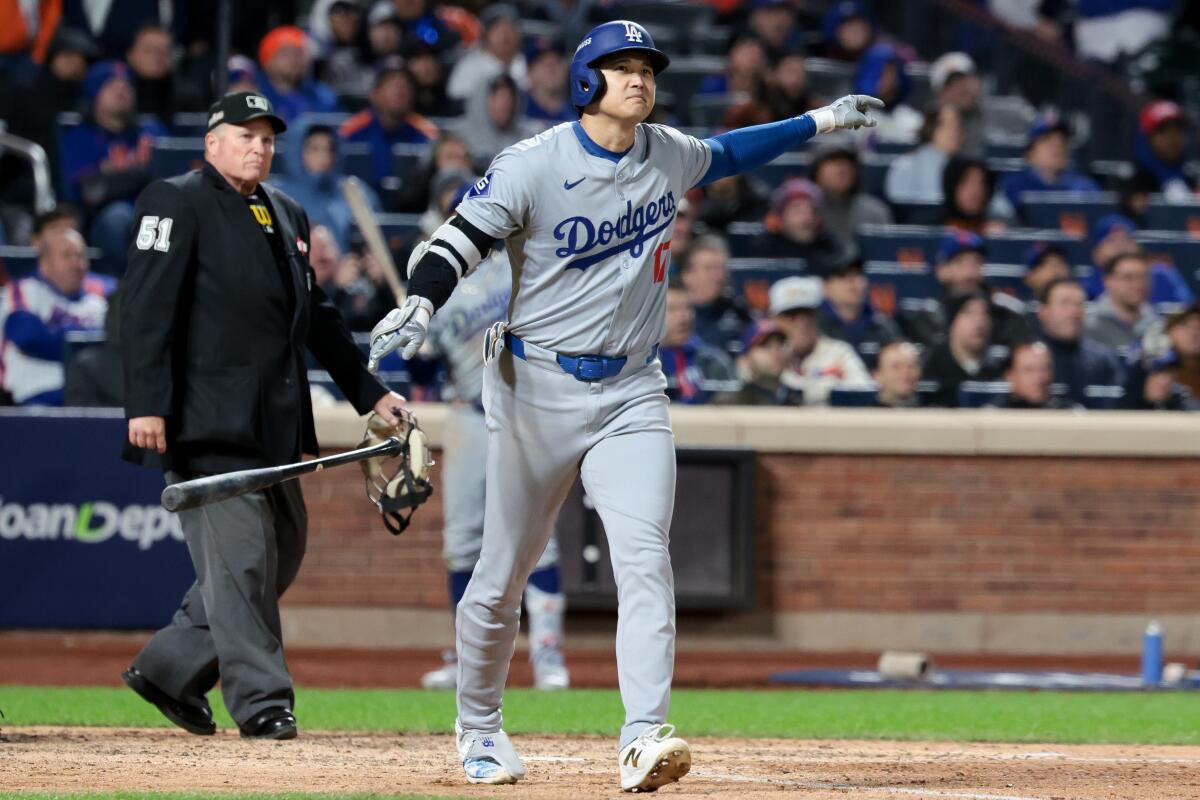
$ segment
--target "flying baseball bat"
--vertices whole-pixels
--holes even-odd
[[[161,495],[161,504],[170,512],[180,511],[227,499],[331,467],[400,453],[403,447],[401,440],[391,436],[383,443],[303,462],[279,466],[244,470],[208,476],[182,482],[165,487]]]
[[[367,245],[369,252],[380,265],[397,304],[403,304],[406,298],[406,292],[402,284],[391,253],[358,178],[350,176],[343,183],[342,190],[357,225]]]

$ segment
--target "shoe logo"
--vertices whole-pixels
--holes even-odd
[[[489,737],[485,737],[481,740],[481,744],[485,747],[492,748],[494,745],[493,739]]]
[[[581,178],[574,182],[570,182],[564,179],[564,189],[569,191],[577,186],[587,178]]]
[[[626,755],[623,764],[637,769],[640,756],[642,751],[631,749]]]

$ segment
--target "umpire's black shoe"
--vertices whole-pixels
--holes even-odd
[[[132,666],[121,675],[124,683],[146,701],[152,704],[171,722],[189,732],[198,735],[213,735],[216,731],[216,726],[212,719],[212,711],[206,706],[196,706],[182,702],[171,697],[150,681]]]
[[[296,719],[290,710],[283,708],[270,708],[261,712],[239,726],[241,735],[246,738],[283,740],[296,738],[298,734]]]

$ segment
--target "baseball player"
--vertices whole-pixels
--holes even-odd
[[[636,22],[614,21],[593,28],[576,49],[570,69],[571,94],[581,119],[556,126],[501,152],[451,216],[410,258],[409,297],[372,332],[371,364],[399,347],[411,358],[425,341],[431,318],[497,240],[504,240],[513,276],[507,323],[496,325],[487,335],[483,390],[488,439],[483,548],[457,612],[459,674],[457,744],[469,783],[512,783],[526,772],[502,726],[501,699],[518,629],[521,593],[551,533],[556,513],[578,474],[605,525],[618,592],[617,662],[625,715],[617,754],[621,789],[650,792],[685,775],[692,761],[688,746],[667,722],[675,639],[673,581],[667,545],[675,491],[675,451],[657,346],[663,334],[670,239],[679,203],[688,189],[760,166],[820,132],[872,126],[869,109],[883,107],[875,97],[849,96],[799,117],[729,132],[701,141],[668,127],[644,122],[654,107],[656,77],[670,62]]]
[[[454,400],[444,428],[443,468],[444,554],[449,572],[449,592],[453,609],[458,607],[480,554],[483,536],[487,436],[481,399],[484,367],[483,344],[486,330],[506,317],[512,289],[507,257],[496,251],[466,278],[431,322],[422,355],[446,361]],[[570,678],[560,649],[566,601],[561,592],[556,538],[552,536],[537,563],[523,594],[529,621],[530,658],[536,688],[544,690],[566,689]],[[451,655],[444,666],[422,676],[421,685],[428,689],[451,689],[457,687],[458,663]],[[449,207],[454,208],[472,185],[467,183]]]

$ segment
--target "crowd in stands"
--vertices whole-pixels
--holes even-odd
[[[1195,409],[1200,406],[1200,211],[1188,217],[1166,251],[1153,231],[1164,207],[1198,207],[1195,128],[1184,105],[1153,98],[1142,108],[1125,175],[1097,171],[1073,157],[1079,120],[990,94],[988,77],[967,52],[920,53],[882,28],[862,0],[711,0],[707,24],[716,44],[706,51],[683,36],[669,39],[709,67],[703,75],[673,65],[661,78],[655,118],[700,136],[804,113],[849,90],[884,100],[878,126],[845,137],[821,136],[763,169],[691,191],[678,207],[661,360],[676,403],[813,406]],[[228,91],[260,91],[290,126],[280,141],[272,181],[304,206],[313,225],[309,257],[318,282],[357,332],[368,331],[394,304],[380,265],[366,253],[341,189],[351,175],[360,178],[375,211],[395,223],[389,235],[397,264],[453,210],[454,202],[503,148],[578,116],[566,88],[574,43],[595,23],[628,15],[617,0],[525,0],[519,4],[417,0],[319,0],[303,4],[245,0],[234,5],[233,53],[225,65]],[[29,163],[0,147],[0,254],[0,401],[21,404],[120,404],[117,303],[136,197],[149,181],[195,166],[218,65],[212,3],[184,0],[103,3],[86,0],[0,1],[0,128],[45,150],[58,206],[41,210]],[[1168,0],[989,0],[981,4],[1004,22],[1114,68],[1194,21]],[[438,397],[437,378],[418,392]]]

